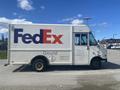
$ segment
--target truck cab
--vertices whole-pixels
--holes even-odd
[[[74,64],[77,65],[83,65],[88,64],[92,66],[93,68],[97,68],[96,69],[101,67],[101,62],[106,62],[107,60],[107,50],[100,45],[99,44],[94,37],[93,33],[91,32],[87,26],[82,28],[75,27],[74,32],[74,53],[75,57]]]

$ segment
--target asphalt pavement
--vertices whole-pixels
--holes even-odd
[[[119,68],[115,68],[109,69],[111,68],[106,68],[99,70],[93,70],[88,67],[90,66],[52,66],[45,72],[38,72],[32,71],[30,66],[28,65],[7,65],[9,66],[0,65],[0,90],[38,90],[120,90],[120,70]]]
[[[0,60],[0,90],[120,90],[120,60],[118,56],[115,60],[115,55],[118,55],[119,57],[119,53],[114,53],[110,55],[109,55],[110,60],[108,60],[108,63],[101,64],[103,65],[102,69],[97,70],[93,70],[88,66],[71,66],[67,65],[59,66],[50,66],[46,72],[38,72],[32,71],[31,67],[28,65],[12,65],[4,66],[5,63],[6,65],[7,60]],[[113,54],[114,58],[112,56]]]

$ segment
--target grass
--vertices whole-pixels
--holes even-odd
[[[7,59],[7,51],[0,51],[0,59]]]

